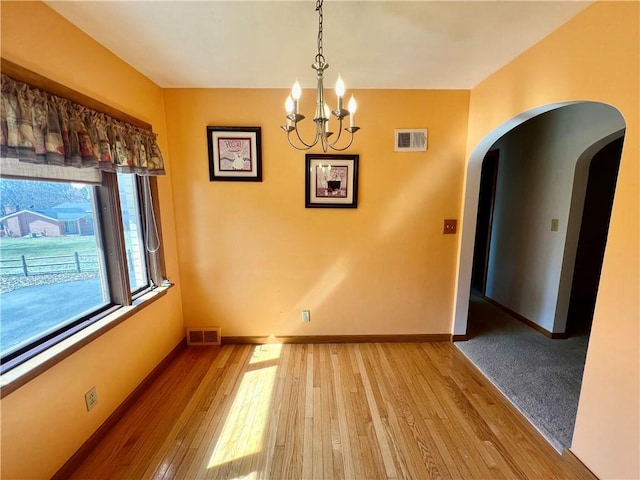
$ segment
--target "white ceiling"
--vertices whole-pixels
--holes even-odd
[[[317,52],[318,15],[315,11],[315,1],[236,1],[46,1],[48,5],[107,48],[162,87],[204,87],[287,88],[297,77],[304,88],[315,86],[314,71],[310,68]],[[331,68],[326,73],[327,83],[332,85],[339,72],[349,88],[446,89],[470,89],[588,6],[588,1],[350,1],[328,0],[324,2],[324,55]]]

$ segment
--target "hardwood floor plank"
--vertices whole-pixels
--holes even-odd
[[[388,416],[388,425],[386,427],[389,437],[393,439],[394,451],[396,455],[396,472],[402,472],[402,478],[420,478],[423,469],[421,465],[421,460],[418,449],[412,441],[408,441],[406,437],[402,434],[402,428],[396,414],[395,409],[389,409]]]
[[[363,372],[363,385],[370,412],[377,443],[378,443],[384,464],[386,475],[388,479],[397,479],[397,474],[389,445],[387,441],[385,429],[382,423],[378,408],[378,404],[365,366],[363,358],[358,346],[356,346],[356,357],[361,372]]]
[[[320,397],[321,429],[320,433],[322,440],[322,478],[333,480],[333,453],[332,451],[333,445],[331,429],[331,422],[332,416],[335,416],[335,410],[333,398],[333,386],[331,380],[330,366],[327,362],[328,347],[325,345],[320,345]]]
[[[293,360],[290,378],[287,378],[288,387],[285,387],[285,393],[289,394],[282,406],[284,414],[279,417],[285,421],[279,424],[279,438],[282,443],[282,461],[280,465],[280,469],[273,472],[272,478],[301,478],[304,428],[305,398],[305,382],[307,363],[306,359],[307,345],[291,345]]]
[[[345,479],[344,459],[342,443],[340,438],[339,421],[337,418],[332,418],[330,423],[331,435],[332,465],[333,477],[337,480]]]
[[[350,442],[347,411],[345,397],[345,393],[349,392],[349,389],[343,380],[344,374],[341,372],[338,353],[337,347],[331,356],[331,360],[333,371],[337,412],[338,429],[340,441],[344,475],[345,479],[352,479],[355,475],[353,461],[353,456]]]
[[[321,479],[325,476],[323,472],[324,466],[323,458],[324,452],[323,443],[323,415],[321,399],[321,387],[313,387],[313,417],[311,420],[312,426],[312,456],[313,460],[312,475],[312,479]]]
[[[188,348],[175,359],[78,467],[71,478],[91,480],[153,478],[166,480],[206,478],[317,479],[580,479],[581,473],[575,460],[562,458],[484,377],[450,343],[328,344],[265,344],[259,345],[228,345],[211,349],[206,347]]]
[[[314,442],[314,405],[314,352],[310,351],[307,355],[307,366],[305,390],[305,407],[303,447],[303,455],[302,474],[303,478],[311,478],[314,473],[314,461],[313,452],[315,447]]]
[[[455,443],[449,432],[450,426],[446,425],[450,421],[447,419],[443,419],[436,417],[427,421],[428,428],[432,431],[438,447],[446,463],[449,470],[454,478],[481,478],[481,474],[480,470],[474,467],[473,462],[467,462],[471,455],[466,444]]]
[[[271,473],[275,456],[277,428],[282,415],[287,415],[282,410],[282,402],[291,355],[290,349],[282,349],[280,353],[280,362],[278,368],[278,373],[272,401],[272,410],[264,437],[263,464],[256,463],[253,468],[259,472],[259,478],[267,479],[271,477]]]
[[[363,468],[362,479],[382,479],[386,478],[377,443],[375,443],[375,435],[371,434],[358,437],[358,441],[360,444],[360,451],[362,455],[362,464]]]

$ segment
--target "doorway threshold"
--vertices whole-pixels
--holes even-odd
[[[589,336],[584,335],[563,339],[551,339],[528,327],[480,297],[472,295],[470,301],[467,341],[455,344],[472,363],[492,382],[550,443],[560,453],[571,446]]]

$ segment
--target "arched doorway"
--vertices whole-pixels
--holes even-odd
[[[564,102],[541,106],[523,113],[504,123],[484,138],[476,147],[469,158],[465,191],[460,256],[453,330],[454,336],[464,337],[467,329],[467,317],[475,241],[481,171],[482,163],[487,153],[498,140],[518,126],[540,115],[572,105],[585,104],[598,106],[604,111],[609,110],[613,116],[618,118],[620,124],[611,126],[609,132],[589,132],[592,136],[584,135],[582,152],[575,156],[570,170],[571,180],[567,188],[571,194],[565,201],[566,205],[562,265],[558,288],[564,301],[557,307],[558,311],[550,325],[549,331],[564,329],[564,324],[556,322],[556,317],[562,316],[562,309],[568,310],[571,280],[565,281],[567,271],[572,276],[574,259],[567,253],[569,249],[577,247],[582,211],[588,176],[588,165],[594,154],[611,141],[622,136],[624,131],[624,120],[619,112],[613,107],[595,102]]]
[[[476,222],[482,230],[484,221],[475,214],[487,206],[478,208],[482,159],[474,158],[492,149],[500,149],[500,166],[503,170],[497,181],[498,202],[492,227],[498,233],[490,240],[491,252],[486,263],[488,268],[487,295],[494,301],[549,336],[564,335],[572,290],[574,268],[589,174],[589,165],[596,152],[609,142],[624,135],[624,119],[614,107],[594,102],[575,103],[542,107],[543,113],[530,112],[506,123],[491,135],[474,151],[468,169],[456,314],[454,332],[458,336],[467,334],[467,316],[471,283],[471,263],[475,270],[474,286],[478,287],[478,257],[474,263],[472,254],[477,237]],[[569,447],[579,392],[579,384],[575,393],[575,404],[571,404],[573,417],[568,433],[563,431],[561,447]],[[555,361],[549,359],[549,365],[532,363],[531,368],[545,368]],[[516,370],[520,376],[527,376],[527,368]],[[614,164],[613,189],[618,170]],[[602,262],[596,259],[598,273]],[[508,136],[501,133],[508,125]],[[607,219],[612,209],[609,203]],[[496,384],[496,379],[485,372]],[[580,368],[578,382],[583,374]],[[545,392],[545,383],[539,388]],[[586,354],[586,341],[582,348]],[[522,411],[523,406],[514,401]],[[534,403],[533,408],[542,408]]]

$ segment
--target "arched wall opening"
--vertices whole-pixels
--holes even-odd
[[[505,122],[480,141],[470,156],[466,175],[463,217],[453,330],[454,338],[463,338],[467,331],[467,321],[477,217],[481,169],[486,153],[505,135],[526,122],[546,113],[572,105],[582,104],[598,111],[606,112],[610,122],[600,129],[591,133],[592,137],[590,143],[581,152],[568,160],[573,162],[571,168],[576,167],[576,181],[571,199],[571,213],[567,212],[570,206],[566,205],[567,213],[564,228],[565,241],[564,252],[573,249],[573,254],[564,254],[561,259],[562,270],[557,266],[556,278],[558,294],[543,313],[546,323],[541,326],[549,331],[559,331],[565,327],[571,283],[571,278],[581,215],[581,204],[584,200],[584,193],[587,176],[581,175],[594,153],[611,139],[624,134],[624,119],[618,110],[611,106],[595,102],[576,101],[548,104],[527,111]]]

